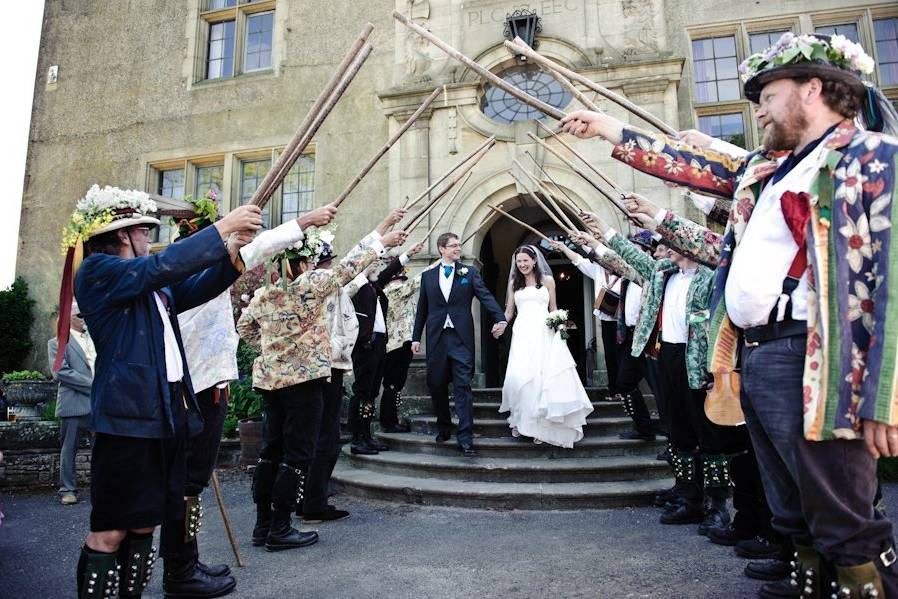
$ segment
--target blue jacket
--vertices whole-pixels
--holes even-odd
[[[187,390],[189,435],[201,432],[203,423],[192,388],[176,314],[209,301],[226,289],[241,275],[233,265],[217,230],[213,226],[208,228],[152,256],[128,259],[104,254],[94,254],[85,259],[75,277],[75,297],[96,345],[97,355],[91,397],[91,428],[96,432],[130,437],[161,438],[173,435],[174,427],[166,372],[162,321],[152,291],[161,291],[167,295],[171,314],[170,321],[175,333],[184,366],[184,380]]]

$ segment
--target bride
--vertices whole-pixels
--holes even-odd
[[[513,324],[511,346],[499,412],[511,412],[508,421],[513,436],[531,436],[536,444],[543,442],[558,446],[569,448],[583,437],[582,427],[586,422],[586,416],[594,409],[578,377],[576,366],[565,341],[559,332],[554,331],[545,324],[548,314],[556,309],[555,281],[542,253],[530,244],[515,249],[509,280],[505,315],[508,322],[517,314]]]

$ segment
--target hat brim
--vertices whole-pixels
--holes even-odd
[[[98,229],[92,232],[90,238],[112,231],[134,226],[147,225],[154,227],[161,224],[158,219],[148,216],[140,216],[121,218],[117,219]]]
[[[815,77],[825,80],[837,80],[848,84],[857,95],[863,96],[865,92],[865,85],[858,75],[850,71],[823,62],[802,62],[800,63],[783,65],[761,71],[745,82],[744,87],[745,98],[755,103],[759,103],[761,92],[766,85],[773,81],[786,78]]]

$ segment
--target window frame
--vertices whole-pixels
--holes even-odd
[[[200,0],[194,79],[194,85],[203,84],[211,84],[236,79],[242,76],[275,73],[275,47],[277,27],[277,0],[237,0],[235,6],[206,10],[210,0]],[[212,79],[206,77],[211,25],[226,21],[234,21],[234,41],[233,72],[231,76]],[[268,12],[272,13],[272,29],[271,60],[269,66],[245,70],[247,26],[249,18],[257,14]]]

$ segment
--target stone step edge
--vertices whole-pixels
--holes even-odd
[[[624,416],[619,417],[615,416],[608,416],[591,418],[587,415],[587,423],[592,425],[599,424],[618,425],[632,422],[631,418]],[[508,425],[507,419],[502,418],[492,419],[474,418],[474,425],[487,426],[491,426]],[[415,415],[407,417],[410,423],[436,423],[436,417],[428,415]],[[457,419],[453,417],[452,421],[454,425],[457,425]]]
[[[587,437],[575,443],[574,449],[583,446],[611,446],[636,447],[646,444],[664,446],[665,440],[660,437],[655,441],[651,442],[639,440],[620,439],[616,436],[600,435]],[[379,432],[375,435],[386,441],[394,440],[399,442],[433,445],[451,444],[455,442],[437,443],[433,434],[407,433],[389,433]],[[524,443],[512,437],[476,437],[475,446],[479,445],[485,447],[497,448],[508,447],[517,447],[533,445],[534,448],[541,449],[547,448],[546,444],[540,445]]]
[[[343,448],[343,454],[350,458],[350,464],[357,462],[353,467],[362,468],[368,463],[376,463],[395,466],[408,466],[420,468],[458,469],[475,470],[521,472],[539,472],[590,470],[608,470],[626,468],[641,470],[668,469],[667,463],[659,461],[652,457],[635,455],[596,457],[577,457],[549,459],[481,457],[469,458],[405,452],[391,450],[370,456],[351,454],[349,448]]]

